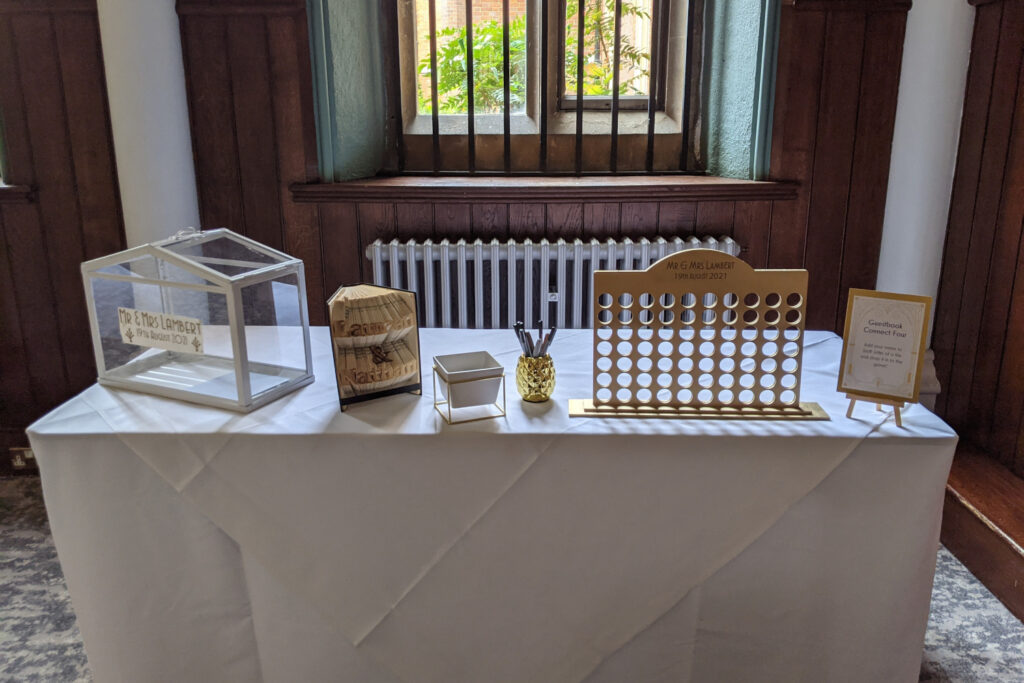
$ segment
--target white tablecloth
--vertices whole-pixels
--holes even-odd
[[[904,429],[863,402],[852,420],[845,418],[846,401],[834,391],[841,340],[827,332],[806,334],[802,399],[818,402],[832,415],[828,422],[569,419],[566,400],[590,395],[591,332],[562,330],[553,348],[558,382],[552,402],[523,404],[514,389],[516,338],[508,331],[423,330],[424,395],[397,395],[339,411],[326,328],[313,329],[316,382],[248,416],[94,386],[35,423],[28,431],[40,465],[51,526],[93,671],[98,681],[317,681],[482,683],[556,681],[916,681],[927,616],[945,482],[957,437],[944,423],[917,404],[904,411]],[[429,366],[433,354],[488,349],[509,373],[508,417],[448,427],[433,410]]]

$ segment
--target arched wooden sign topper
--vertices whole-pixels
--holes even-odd
[[[829,419],[817,404],[800,404],[800,380],[808,275],[807,270],[756,270],[736,257],[714,250],[700,249],[672,253],[643,271],[596,271],[593,278],[594,308],[593,398],[570,400],[572,416],[675,417],[775,419]]]

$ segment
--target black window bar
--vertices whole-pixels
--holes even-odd
[[[654,173],[657,114],[666,107],[669,21],[672,8],[685,4],[687,36],[683,58],[680,147],[678,170],[657,170],[666,174],[701,174],[702,170],[691,167],[691,135],[693,63],[694,53],[701,50],[694,22],[697,0],[652,0],[649,84],[647,97],[620,95],[622,56],[622,26],[623,0],[614,0],[613,80],[611,98],[596,98],[588,105],[582,91],[584,77],[586,16],[588,0],[578,0],[576,19],[576,95],[557,100],[564,105],[571,105],[575,115],[573,171],[549,172],[549,122],[548,118],[549,38],[550,23],[547,0],[538,3],[541,13],[540,21],[539,148],[539,168],[535,170],[512,170],[510,26],[510,0],[502,0],[502,103],[503,171],[482,171],[477,168],[473,32],[473,0],[465,0],[467,96],[467,166],[465,171],[442,170],[437,60],[437,33],[436,0],[428,0],[431,123],[431,175],[605,175],[640,175]],[[396,0],[382,0],[384,21],[391,25],[382,32],[391,53],[386,58],[387,71],[392,79],[388,87],[392,120],[396,122],[393,135],[397,148],[397,169],[399,173],[417,173],[407,169],[407,155],[402,127],[401,107],[395,85],[401,77],[398,54],[399,31],[397,24]],[[635,109],[645,100],[647,118],[645,170],[619,170],[619,121],[622,108]],[[608,170],[584,170],[584,110],[610,108],[610,149]],[[565,46],[567,2],[559,0],[558,42]],[[566,48],[559,53],[559,92],[565,92]]]

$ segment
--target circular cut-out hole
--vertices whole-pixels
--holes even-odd
[[[739,385],[744,388],[750,388],[754,387],[755,383],[755,379],[753,375],[749,374],[744,374],[740,376]]]
[[[771,308],[775,308],[779,306],[781,302],[781,296],[777,293],[772,292],[765,296],[765,305]]]
[[[754,392],[748,389],[739,392],[738,396],[740,403],[745,405],[749,405],[753,403],[755,397]]]
[[[602,307],[608,308],[612,303],[612,296],[608,293],[603,293],[598,296],[598,304]]]
[[[596,380],[599,386],[603,387],[607,387],[611,385],[612,379],[611,375],[608,373],[601,373],[597,375]]]
[[[643,372],[648,372],[652,370],[653,364],[652,359],[648,357],[642,357],[636,362],[637,369]]]
[[[633,317],[632,312],[627,309],[621,309],[617,316],[618,321],[623,324],[628,324],[632,321]]]
[[[617,368],[621,371],[626,372],[632,369],[633,363],[630,357],[620,357],[616,363]]]
[[[786,358],[782,361],[781,366],[782,370],[787,373],[791,373],[795,372],[798,364],[795,358]]]
[[[713,293],[709,292],[704,294],[703,299],[703,304],[705,308],[712,308],[716,306],[718,302],[718,297]]]
[[[658,401],[663,404],[668,403],[672,400],[672,392],[667,389],[661,389],[657,392],[656,397]]]
[[[729,308],[733,308],[737,306],[739,299],[735,293],[727,293],[723,295],[722,300],[723,305]]]
[[[649,293],[642,293],[638,300],[640,306],[644,308],[648,308],[652,306],[654,302],[653,296]]]
[[[663,327],[658,330],[657,335],[659,339],[670,341],[674,338],[674,330],[671,328]]]
[[[775,356],[778,352],[778,345],[774,342],[765,342],[762,347],[762,351],[764,355],[769,356]]]
[[[765,358],[761,363],[761,370],[767,373],[771,373],[776,370],[777,364],[774,358]]]
[[[619,305],[623,307],[627,307],[631,306],[633,302],[633,298],[631,294],[627,293],[622,293],[618,299]]]
[[[610,358],[606,356],[602,357],[599,357],[596,363],[597,368],[601,371],[609,371],[612,367],[612,362]]]
[[[800,310],[792,309],[787,311],[785,317],[787,323],[795,325],[799,323],[801,319],[801,315]]]
[[[774,327],[766,327],[762,332],[762,338],[769,341],[774,341],[778,339],[780,335],[778,328]]]
[[[616,397],[619,402],[624,403],[629,402],[632,398],[632,391],[625,388],[620,388],[616,393]]]
[[[637,352],[644,356],[649,356],[653,351],[653,344],[648,341],[641,341],[637,346]]]
[[[617,337],[623,340],[630,340],[633,336],[633,330],[630,328],[619,328],[616,333]]]
[[[678,376],[677,381],[680,387],[687,388],[693,385],[693,376],[687,373],[685,373]]]
[[[719,364],[719,368],[724,372],[731,372],[735,369],[736,365],[735,360],[730,357],[725,357],[720,360]]]
[[[780,383],[782,387],[787,389],[791,389],[795,387],[797,382],[795,375],[789,374],[785,374],[780,378]]]
[[[757,344],[748,341],[743,343],[741,347],[741,353],[745,356],[753,356],[757,351]]]
[[[613,347],[611,343],[606,341],[602,341],[597,344],[596,349],[599,354],[605,356],[609,355],[612,351]]]
[[[714,342],[706,341],[701,343],[699,348],[701,355],[706,356],[710,356],[714,354],[715,348]]]
[[[638,318],[641,324],[646,325],[650,325],[654,319],[654,315],[652,311],[648,309],[642,309],[639,314]]]
[[[667,387],[671,386],[672,382],[672,376],[666,373],[660,373],[657,378],[657,384],[661,387]]]
[[[619,373],[616,377],[616,382],[618,386],[623,387],[629,387],[632,383],[632,376],[628,373],[622,372],[624,373]]]
[[[642,328],[638,330],[637,335],[639,339],[644,340],[650,340],[654,338],[654,331],[649,328]]]
[[[606,403],[611,400],[612,396],[611,390],[607,388],[601,388],[596,392],[595,397],[599,403]]]
[[[725,341],[720,346],[720,352],[725,356],[730,357],[735,355],[736,350],[736,346],[734,342],[730,341]]]
[[[696,304],[696,298],[695,294],[691,293],[685,293],[680,297],[680,301],[681,305],[685,308],[693,308]]]
[[[735,329],[724,329],[720,331],[722,340],[732,341],[736,339],[738,335],[738,331]]]
[[[705,357],[700,359],[698,363],[698,368],[703,372],[708,373],[714,370],[715,364],[714,359],[709,357]]]
[[[794,391],[790,390],[786,390],[780,393],[780,401],[787,405],[791,405],[795,403],[796,399],[796,395]]]
[[[612,314],[610,310],[605,309],[599,311],[597,318],[599,323],[603,325],[607,325],[611,323],[612,319]]]
[[[723,374],[719,376],[719,385],[725,388],[729,388],[733,387],[735,383],[735,377],[731,374]]]
[[[674,314],[671,310],[667,309],[662,309],[658,315],[658,319],[660,323],[664,325],[668,325],[672,323],[674,319]]]
[[[757,311],[752,309],[744,311],[743,316],[743,321],[748,324],[756,324],[759,318]]]
[[[711,403],[714,399],[714,395],[712,391],[707,389],[703,389],[698,393],[697,397],[700,403],[707,405]]]
[[[748,326],[744,327],[741,333],[741,337],[746,340],[756,340],[758,337],[758,331],[756,327]]]
[[[780,319],[779,311],[775,310],[767,310],[764,315],[764,322],[771,325],[774,325],[778,323]]]
[[[610,339],[613,335],[613,330],[609,328],[599,328],[596,332],[598,339],[602,340],[606,340]]]
[[[694,352],[694,343],[687,341],[685,341],[680,343],[678,348],[680,353],[686,356],[692,355]]]
[[[694,324],[696,321],[696,314],[692,309],[687,309],[682,312],[680,316],[680,320],[683,324],[690,325]]]
[[[772,404],[775,400],[775,395],[773,391],[766,389],[761,391],[759,395],[759,399],[760,403],[765,404]]]
[[[664,308],[670,308],[674,306],[675,302],[675,296],[669,293],[663,293],[659,298],[660,305]]]
[[[632,353],[633,347],[633,343],[626,341],[622,341],[617,344],[616,349],[620,355],[628,355]]]
[[[727,325],[734,325],[738,320],[738,314],[733,310],[725,310],[722,315],[722,322]]]
[[[798,293],[790,293],[787,297],[786,302],[788,306],[793,307],[798,307],[802,305],[803,301],[802,296]]]
[[[753,308],[758,306],[760,302],[760,297],[755,293],[747,293],[744,298],[744,305],[749,308]]]
[[[741,371],[748,373],[752,373],[756,370],[757,366],[756,360],[752,358],[742,358],[739,365]]]
[[[714,328],[706,327],[700,330],[700,338],[706,340],[712,340],[716,337],[716,332]]]
[[[791,341],[795,341],[799,339],[800,335],[800,329],[797,327],[789,327],[784,331],[783,335],[785,339]]]
[[[764,388],[773,388],[776,383],[774,376],[766,374],[760,376],[759,384]]]
[[[647,388],[643,388],[638,390],[636,396],[638,401],[643,403],[647,403],[651,401],[652,397],[652,390]]]
[[[680,389],[676,395],[677,399],[680,403],[685,405],[690,404],[693,400],[693,395],[691,391],[687,389]]]
[[[693,370],[694,364],[692,358],[686,357],[680,359],[677,365],[678,369],[683,372],[689,372]]]
[[[733,392],[727,389],[725,389],[718,392],[718,401],[723,404],[730,404],[734,402],[734,398]]]
[[[679,330],[679,335],[680,339],[687,340],[691,340],[695,338],[696,334],[694,328],[684,328]]]
[[[702,314],[701,319],[704,324],[712,324],[716,322],[717,318],[716,312],[712,309],[705,309]]]
[[[709,388],[714,386],[714,377],[708,373],[704,373],[698,376],[698,385],[702,387]]]
[[[658,353],[663,356],[667,356],[672,354],[673,350],[673,344],[667,341],[663,341],[658,344]]]
[[[795,342],[786,342],[783,347],[783,353],[787,356],[794,357],[798,354],[799,350],[799,345]]]
[[[658,360],[657,366],[660,372],[667,372],[671,371],[673,363],[671,357],[663,357]]]

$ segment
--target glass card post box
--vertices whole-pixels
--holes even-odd
[[[83,263],[82,268],[100,384],[246,412],[253,410],[313,381],[312,365],[303,262],[224,228],[206,231],[184,231],[168,239]]]

